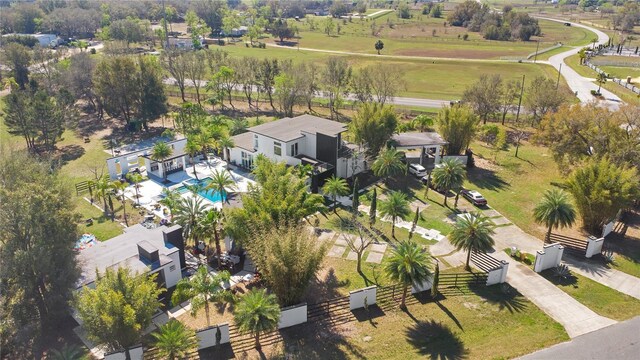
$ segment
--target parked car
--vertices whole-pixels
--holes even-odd
[[[408,171],[412,174],[418,178],[421,178],[427,175],[427,170],[422,165],[418,164],[410,164],[409,167]]]
[[[487,200],[478,192],[474,190],[466,190],[466,189],[461,191],[461,194],[466,198],[472,203],[477,206],[486,206],[487,204]]]

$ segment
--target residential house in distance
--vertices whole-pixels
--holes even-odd
[[[148,146],[135,146],[135,144],[128,147],[117,150],[113,157],[106,159],[108,173],[112,180],[120,178],[124,176],[135,169],[139,169],[143,162],[148,176],[156,180],[162,180],[165,170],[167,175],[182,171],[188,166],[189,157],[184,150],[187,140],[186,138],[182,137],[174,140],[167,141],[167,143],[172,150],[172,155],[163,162],[156,161],[151,158],[153,151],[153,144],[148,144]]]
[[[357,174],[368,169],[364,155],[354,156],[358,146],[344,142],[341,135],[347,130],[346,124],[310,115],[303,115],[292,118],[286,118],[266,123],[249,128],[247,132],[233,137],[235,145],[229,152],[231,164],[249,169],[253,166],[254,158],[261,154],[274,161],[285,162],[291,166],[310,164],[314,167],[314,173],[311,180],[311,191],[316,192],[326,179],[334,175],[345,178],[350,177],[353,173]]]

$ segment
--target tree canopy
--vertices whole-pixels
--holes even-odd
[[[592,160],[584,166],[575,170],[569,177],[567,184],[567,189],[573,196],[584,227],[594,235],[601,235],[602,226],[613,220],[620,210],[628,208],[638,196],[640,192],[637,169],[628,167],[616,165],[604,157],[600,160]]]
[[[71,201],[71,194],[58,176],[51,172],[50,164],[39,163],[24,153],[7,154],[0,161],[0,229],[0,256],[2,263],[0,274],[1,311],[0,316],[0,343],[7,352],[19,348],[23,349],[33,345],[36,353],[42,335],[54,330],[58,320],[67,315],[69,302],[80,274],[74,246],[78,236],[77,223],[79,216],[74,212],[75,206]]]
[[[365,103],[361,105],[349,126],[351,132],[354,136],[356,142],[367,147],[367,155],[373,157],[378,154],[392,136],[398,123],[397,117],[392,107],[376,104]]]
[[[479,120],[471,108],[463,105],[455,105],[450,107],[446,107],[440,110],[436,119],[436,126],[439,133],[448,143],[446,150],[447,154],[452,155],[458,155],[467,149],[478,131],[478,124]]]
[[[127,268],[120,268],[116,270],[109,269],[103,274],[99,274],[94,288],[84,287],[76,300],[76,308],[90,339],[113,350],[121,350],[126,349],[140,342],[143,332],[151,323],[152,317],[161,305],[157,297],[165,291],[159,288],[155,280],[157,274],[143,275],[133,273]]]

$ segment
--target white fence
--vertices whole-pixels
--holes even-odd
[[[349,292],[349,302],[350,310],[358,309],[365,307],[365,300],[367,307],[376,304],[377,300],[377,286],[371,286],[366,288],[365,288]]]
[[[544,270],[558,266],[561,262],[562,257],[564,252],[564,247],[558,243],[553,243],[555,244],[545,245],[542,251],[537,251],[534,267],[534,272],[540,272]]]
[[[196,335],[199,341],[198,350],[216,346],[216,335],[219,329],[220,333],[220,344],[230,343],[230,338],[229,323],[224,323],[216,326],[212,326],[208,328],[203,329],[196,332]]]
[[[587,247],[585,257],[590,258],[594,255],[600,254],[601,253],[604,242],[604,238],[597,238],[590,236],[587,240]]]
[[[143,348],[141,345],[133,348],[129,348],[129,352],[131,360],[142,360],[143,358]],[[104,358],[106,360],[125,360],[126,358],[126,354],[123,350],[122,352],[113,353],[109,354],[106,354]]]
[[[486,285],[489,286],[496,284],[503,283],[505,282],[509,266],[509,263],[501,259],[502,266],[492,269],[487,272],[487,280]]]
[[[624,87],[629,90],[637,94],[640,94],[640,88],[639,88],[632,84],[627,83],[627,81],[625,80],[620,79],[616,78],[612,78],[612,81],[617,84]],[[587,66],[592,69],[598,73],[606,73],[597,67],[597,66],[590,63],[586,63]]]
[[[303,323],[307,322],[307,306],[306,302],[301,304],[281,309],[281,315],[278,326],[279,329],[289,327]]]

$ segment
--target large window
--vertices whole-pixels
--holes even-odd
[[[254,149],[257,149],[258,147],[258,135],[254,135]]]
[[[278,142],[274,142],[274,154],[278,156],[280,156],[282,155],[281,144]]]
[[[297,156],[298,154],[298,143],[295,143],[290,145],[290,155],[293,156]]]

